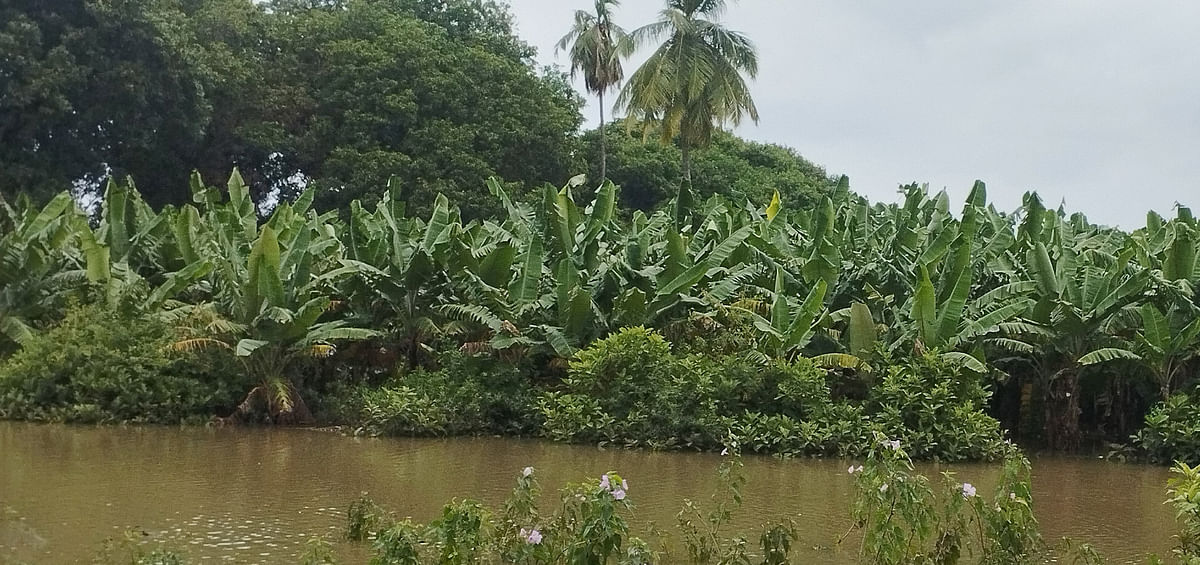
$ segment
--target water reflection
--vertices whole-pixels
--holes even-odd
[[[309,537],[337,531],[344,525],[344,507],[363,491],[400,515],[429,521],[450,498],[475,498],[496,506],[506,497],[520,468],[535,466],[552,505],[555,490],[567,482],[615,469],[629,480],[637,524],[670,527],[684,497],[706,500],[716,486],[714,471],[721,458],[715,455],[633,452],[501,439],[405,440],[351,438],[305,430],[168,428],[85,428],[0,422],[0,507],[9,506],[20,515],[0,522],[0,557],[39,563],[89,562],[104,539],[131,528],[151,539],[170,540],[201,562],[292,563]],[[1148,551],[1168,553],[1174,526],[1170,509],[1161,504],[1167,471],[1157,467],[1115,464],[1088,459],[1048,457],[1034,459],[1034,489],[1037,513],[1048,540],[1066,536],[1093,543],[1115,562],[1129,561]],[[765,521],[796,516],[802,535],[795,547],[827,546],[847,529],[851,486],[844,461],[752,459],[745,462],[749,481],[734,530],[750,533]],[[992,466],[964,465],[953,468],[960,478],[989,490],[999,470]],[[854,547],[841,553],[809,549],[813,561],[850,563]],[[338,550],[349,562],[362,562],[362,549],[342,545]],[[928,464],[921,470],[936,474],[946,468]]]

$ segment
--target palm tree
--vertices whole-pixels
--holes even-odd
[[[667,6],[660,14],[659,20],[635,30],[631,35],[637,44],[662,41],[649,58],[631,77],[619,95],[618,105],[626,108],[629,118],[640,122],[646,133],[657,126],[664,142],[679,138],[685,184],[691,181],[691,150],[709,145],[716,127],[728,124],[736,127],[745,115],[758,122],[758,112],[743,75],[753,78],[757,75],[758,61],[755,47],[744,34],[727,29],[715,20],[727,9],[728,0],[667,0]]]
[[[604,94],[623,80],[624,74],[621,59],[633,54],[634,44],[629,34],[622,28],[612,22],[611,9],[619,5],[619,0],[595,0],[595,14],[580,10],[576,11],[574,23],[571,29],[556,45],[556,51],[569,50],[572,77],[582,71],[587,91],[598,95],[600,108],[601,182],[606,178],[607,161],[605,131]]]

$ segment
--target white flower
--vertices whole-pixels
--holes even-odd
[[[728,456],[729,454],[729,450],[726,446],[726,448],[724,448],[720,454],[722,456]]]
[[[962,493],[965,498],[971,498],[976,496],[977,489],[969,483],[964,483],[962,486]]]
[[[889,486],[887,483],[883,483],[885,484],[882,484],[879,490],[882,493],[886,493],[887,489],[888,491]]]
[[[524,468],[522,473],[524,477],[529,477],[533,474],[534,470],[531,466],[528,466]]]
[[[852,465],[848,468],[848,474],[852,475],[859,472],[862,472],[864,468],[861,464],[856,467]]]
[[[535,528],[528,532],[528,535],[523,537],[526,537],[526,542],[529,544],[536,545],[542,542],[543,537],[539,530]]]

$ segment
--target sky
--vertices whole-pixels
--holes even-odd
[[[874,200],[896,201],[898,185],[917,182],[948,191],[956,209],[976,178],[987,182],[989,198],[1001,210],[1016,209],[1025,190],[1036,190],[1049,207],[1065,202],[1068,212],[1082,211],[1094,222],[1133,229],[1142,226],[1149,208],[1171,217],[1178,202],[1200,208],[1200,2],[1193,0],[914,0],[743,0],[732,3],[722,20],[729,28],[746,33],[759,48],[760,70],[750,87],[761,115],[760,123],[741,126],[736,133],[751,139],[790,146],[831,173],[849,175],[852,189]],[[568,29],[575,9],[591,9],[592,0],[510,0],[519,35],[539,49],[539,62],[569,67],[565,53],[555,55],[554,44]],[[663,4],[658,0],[625,0],[616,12],[616,22],[629,30],[653,20]],[[595,100],[589,98],[588,127],[594,127],[599,118]],[[626,64],[626,76],[645,58],[647,47]]]

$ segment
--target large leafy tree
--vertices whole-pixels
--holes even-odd
[[[569,174],[573,136],[580,122],[579,99],[561,76],[537,74],[529,62],[510,49],[494,50],[479,36],[486,31],[468,33],[447,21],[443,25],[418,19],[407,2],[353,0],[330,7],[278,8],[272,30],[276,52],[267,58],[268,78],[287,102],[265,112],[257,145],[277,152],[278,173],[269,184],[290,193],[308,184],[317,189],[317,204],[324,208],[343,208],[356,198],[368,203],[376,201],[394,176],[399,198],[409,203],[411,212],[426,214],[438,191],[450,195],[468,217],[493,212],[493,202],[481,188],[491,175],[529,184],[566,179]]]
[[[202,143],[213,110],[205,92],[212,79],[205,65],[206,52],[188,23],[184,3],[161,0],[98,2],[41,2],[31,1],[5,2],[0,9],[0,65],[0,185],[6,190],[31,192],[43,199],[68,188],[95,189],[106,174],[131,174],[142,180],[147,199],[156,205],[182,197],[170,190],[186,186],[186,172],[194,165],[191,159]]]
[[[668,0],[659,20],[632,31],[632,37],[640,44],[659,42],[658,46],[643,65],[631,76],[618,98],[618,104],[626,108],[630,119],[640,122],[647,131],[656,127],[664,140],[678,139],[682,154],[683,175],[686,183],[691,180],[691,155],[693,150],[708,145],[719,125],[737,126],[746,115],[757,122],[758,112],[746,82],[746,77],[754,78],[759,70],[756,48],[745,34],[727,29],[717,19],[728,7],[728,0]]]
[[[770,201],[774,193],[779,192],[785,208],[799,210],[810,209],[834,189],[836,182],[824,169],[801,156],[793,149],[781,145],[753,142],[724,131],[717,131],[710,146],[695,151],[692,190],[699,201],[714,195],[721,195],[740,205],[748,201],[760,204]],[[605,131],[608,158],[606,178],[621,188],[619,195],[621,207],[651,212],[668,202],[682,178],[680,149],[674,144],[661,143],[658,139],[643,140],[620,127]],[[601,132],[597,129],[585,132],[581,138],[584,155],[588,161],[589,178],[600,178],[600,164],[595,157],[601,153]]]
[[[105,177],[135,177],[147,203],[155,208],[188,201],[187,173],[195,168],[211,179],[239,167],[260,206],[295,198],[306,186],[317,189],[320,207],[343,207],[356,197],[376,199],[391,176],[398,177],[403,197],[427,208],[437,190],[454,197],[468,215],[481,215],[491,203],[481,188],[489,175],[503,176],[517,186],[562,181],[571,174],[580,100],[561,73],[539,72],[533,65],[534,50],[514,35],[510,14],[500,3],[477,0],[362,0],[253,2],[249,0],[122,0],[111,2],[9,2],[0,9],[0,132],[0,184],[6,192],[32,192],[39,203],[65,188],[99,194]]]
[[[607,153],[606,140],[603,134],[606,125],[604,96],[609,90],[616,87],[625,76],[621,59],[632,54],[634,47],[632,39],[624,29],[612,21],[612,9],[620,4],[618,0],[595,0],[595,14],[582,10],[576,11],[572,28],[557,44],[557,50],[569,50],[572,76],[582,72],[587,91],[596,94],[599,100],[600,122],[600,173],[598,179],[607,179]]]

